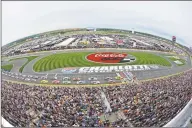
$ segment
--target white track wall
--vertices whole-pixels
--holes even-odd
[[[179,114],[178,114],[168,123],[163,127],[183,127],[184,124],[186,124],[186,120],[187,122],[192,113],[192,98],[188,103],[182,110]]]

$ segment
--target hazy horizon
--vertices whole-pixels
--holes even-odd
[[[44,32],[61,29],[70,28],[83,28],[87,27],[106,28],[110,28],[131,30],[133,27],[137,31],[144,32],[155,35],[170,39],[174,36],[178,37],[177,38],[177,42],[183,45],[188,46],[192,46],[191,42],[192,38],[190,31],[192,29],[191,22],[192,24],[192,19],[190,16],[192,2],[186,1],[185,2],[179,1],[149,1],[124,1],[126,2],[120,1],[79,1],[80,2],[74,1],[38,1],[2,1],[2,45],[4,45],[22,38],[32,35]]]

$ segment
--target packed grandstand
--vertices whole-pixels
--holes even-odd
[[[15,127],[69,127],[73,126],[80,127],[164,127],[179,114],[189,102],[192,97],[192,64],[190,51],[178,44],[170,40],[144,33],[136,32],[132,33],[131,31],[114,29],[97,29],[69,29],[49,32],[22,39],[14,42],[8,46],[2,48],[2,53],[3,57],[2,61],[1,108],[2,117]],[[173,123],[172,127],[179,127],[184,126],[190,122],[192,115],[192,108],[187,109],[189,115],[183,116],[184,121],[179,124]]]

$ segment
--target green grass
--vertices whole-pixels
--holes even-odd
[[[177,64],[177,66],[180,66],[185,65],[185,60],[181,59],[177,59],[174,57],[170,57],[168,58],[172,61],[176,61],[177,60],[183,63],[184,64]]]
[[[21,74],[24,68],[29,62],[38,57],[39,56],[32,56],[28,57],[24,57],[28,59],[28,60],[19,70],[20,73],[21,71]]]
[[[33,67],[34,71],[38,72],[47,71],[59,68],[70,67],[88,67],[95,66],[114,65],[121,65],[123,64],[106,64],[90,62],[91,61],[86,60],[86,56],[92,52],[75,52],[73,53],[66,53],[54,54],[43,58],[39,60],[35,63]],[[124,63],[123,65],[127,65],[148,64],[157,64],[165,66],[171,66],[171,64],[165,59],[161,57],[150,53],[142,52],[131,52],[127,53],[130,54],[136,57],[137,60],[135,62],[129,63]]]
[[[158,64],[164,66],[171,66],[171,63],[166,60],[166,59],[154,54],[146,52],[130,52],[128,53],[136,57],[137,59],[137,60],[129,64],[135,65],[138,64]]]
[[[12,67],[13,69],[13,64],[9,64],[11,65],[5,65],[1,66],[1,69],[8,70],[6,71],[11,71]]]
[[[16,58],[8,60],[11,61],[25,58],[27,59],[27,62],[23,64],[21,68],[20,67],[19,71],[21,74],[24,68],[29,62],[38,57],[39,56],[30,56],[28,57]]]

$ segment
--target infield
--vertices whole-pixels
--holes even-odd
[[[93,66],[116,65],[125,65],[125,64],[105,64],[92,62],[87,60],[86,57],[88,55],[94,52],[75,52],[73,53],[64,53],[54,54],[43,58],[39,60],[34,64],[33,69],[36,73],[37,72],[47,71],[59,68],[70,67],[89,67]],[[125,52],[128,54],[133,55],[136,59],[137,60],[128,64],[126,63],[126,65],[131,65],[146,64],[156,64],[164,66],[171,66],[170,61],[169,63],[166,59],[151,53],[145,52]]]
[[[38,57],[39,56],[30,56],[28,57],[17,58],[11,59],[8,61],[12,61],[25,58],[27,59],[27,62],[23,64],[21,68],[19,70],[20,73],[22,73],[23,69],[29,62]]]
[[[12,67],[13,69],[13,64],[9,64],[11,65],[5,65],[1,66],[1,69],[3,69],[7,71],[11,71]]]

